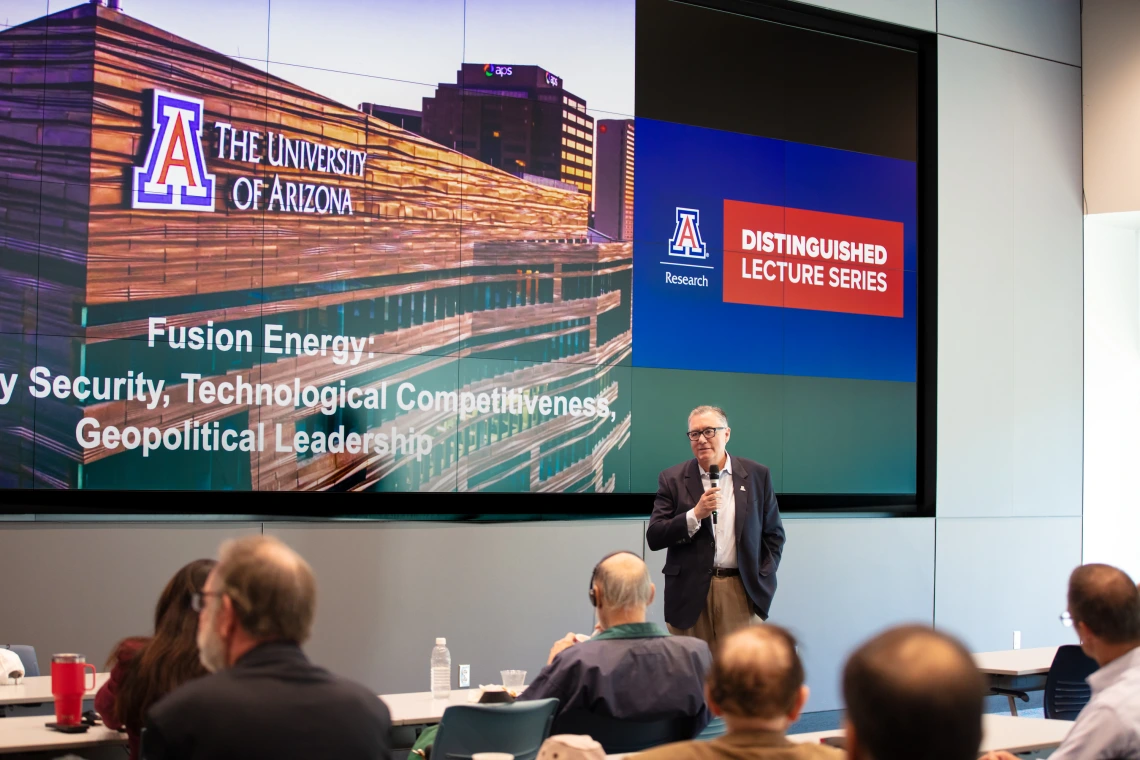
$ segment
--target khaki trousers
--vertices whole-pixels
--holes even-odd
[[[680,629],[667,624],[669,632],[674,635],[692,636],[704,640],[712,649],[720,641],[736,630],[749,625],[762,622],[761,618],[753,612],[752,604],[739,576],[730,577],[712,577],[705,606],[694,626],[686,629]]]

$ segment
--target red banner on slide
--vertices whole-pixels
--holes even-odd
[[[894,317],[904,316],[903,223],[738,201],[724,200],[724,265],[723,298],[725,302]]]

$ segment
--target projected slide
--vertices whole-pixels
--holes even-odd
[[[915,157],[813,140],[812,135],[694,117],[708,105],[689,101],[668,114],[658,105],[676,75],[649,62],[665,53],[649,38],[694,12],[716,27],[726,16],[661,0],[587,0],[570,16],[516,2],[401,11],[330,1],[320,15],[345,38],[305,34],[305,13],[257,8],[228,30],[206,23],[213,0],[197,7],[157,4],[126,12],[85,4],[0,29],[0,113],[0,254],[0,487],[55,490],[652,492],[659,470],[688,456],[684,414],[697,403],[719,403],[732,414],[734,451],[772,466],[778,490],[800,493],[914,493],[917,242]],[[536,24],[563,31],[553,39],[518,31],[520,12]],[[385,39],[422,40],[363,55],[380,28]],[[905,55],[889,65],[914,68]]]

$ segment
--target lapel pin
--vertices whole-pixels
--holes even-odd
[[[745,491],[746,490],[743,484],[742,486],[741,484],[740,489],[741,491]]]

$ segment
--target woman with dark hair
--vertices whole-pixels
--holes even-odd
[[[139,757],[139,735],[144,724],[147,710],[161,698],[186,682],[206,674],[200,662],[196,640],[198,615],[192,608],[192,597],[203,590],[207,576],[216,564],[214,560],[200,559],[183,566],[169,581],[159,599],[155,612],[154,635],[150,637],[128,637],[116,646],[107,664],[111,671],[109,679],[96,695],[95,706],[107,727],[127,731],[131,760]]]

